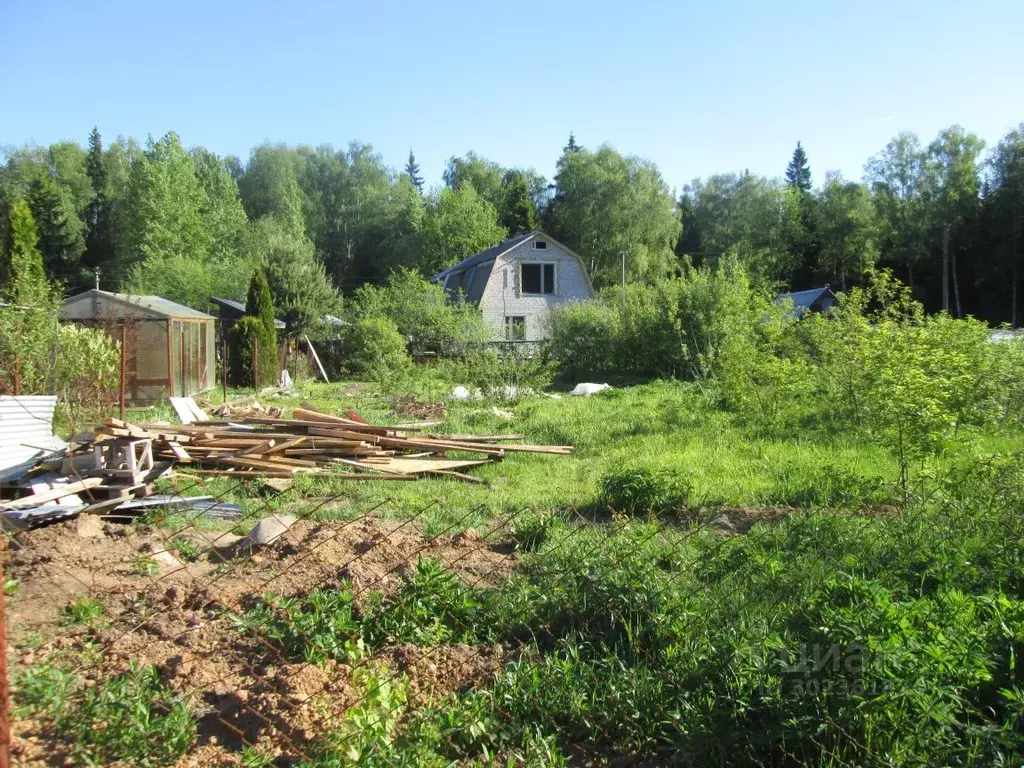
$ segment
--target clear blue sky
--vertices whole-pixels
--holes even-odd
[[[445,158],[472,149],[505,165],[532,166],[549,176],[571,129],[590,148],[607,141],[620,151],[653,159],[674,188],[709,173],[742,170],[780,176],[798,138],[807,147],[816,184],[828,168],[860,179],[863,162],[900,130],[916,131],[927,142],[942,128],[958,122],[991,143],[1024,118],[1024,4],[1021,0],[805,2],[783,1],[557,2],[287,2],[266,0],[157,3],[117,0],[0,0],[0,144],[45,143],[70,138],[83,142],[94,123],[107,138],[178,132],[185,143],[242,156],[263,140],[343,146],[353,139],[371,143],[392,167],[402,167],[411,145],[430,184],[439,183]]]

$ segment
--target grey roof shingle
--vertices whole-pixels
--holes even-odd
[[[825,295],[828,294],[832,299],[836,298],[828,285],[821,287],[799,291],[780,294],[775,299],[776,304],[781,303],[786,300],[791,300],[794,306],[794,313],[797,317],[801,317],[812,305]]]
[[[518,235],[477,254],[470,256],[440,272],[431,279],[432,283],[442,280],[447,276],[493,260],[503,253],[541,233],[536,231]]]

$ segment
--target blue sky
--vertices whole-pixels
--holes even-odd
[[[1019,0],[844,2],[606,2],[273,2],[267,1],[154,3],[111,1],[0,0],[0,144],[45,143],[68,138],[83,141],[94,123],[107,138],[178,132],[186,144],[244,156],[262,140],[343,146],[353,139],[372,143],[390,166],[400,167],[413,146],[429,184],[438,183],[446,157],[472,150],[510,166],[532,166],[549,176],[571,129],[586,147],[608,142],[620,151],[653,159],[674,188],[709,173],[742,170],[780,176],[798,138],[807,149],[817,184],[829,168],[859,179],[864,161],[900,130],[916,131],[927,142],[942,128],[958,122],[992,144],[1024,117],[1023,3]]]

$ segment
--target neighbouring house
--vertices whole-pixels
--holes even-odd
[[[780,294],[776,298],[775,303],[780,304],[787,300],[792,301],[794,309],[793,313],[797,318],[801,318],[807,313],[825,313],[837,304],[837,297],[827,284],[825,286],[801,291]]]
[[[550,319],[552,311],[557,305],[593,298],[593,287],[580,256],[542,232],[536,231],[517,236],[461,261],[431,278],[431,282],[440,283],[454,300],[465,300],[479,307],[485,319],[493,329],[495,341],[520,342],[537,342],[550,338]]]
[[[157,296],[121,294],[92,289],[64,300],[61,312],[61,320],[103,328],[118,341],[124,339],[126,352],[126,393],[128,402],[135,404],[149,404],[174,396],[188,396],[214,387],[216,382],[215,317]]]

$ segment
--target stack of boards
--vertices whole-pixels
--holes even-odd
[[[523,435],[453,435],[423,434],[417,427],[371,425],[350,411],[349,418],[298,408],[291,419],[250,417],[235,421],[205,421],[177,426],[158,425],[137,426],[109,418],[96,428],[97,438],[108,437],[153,440],[153,457],[171,460],[198,474],[243,477],[290,477],[296,473],[314,473],[359,480],[409,480],[424,476],[448,476],[480,483],[480,478],[458,471],[502,459],[507,453],[520,452],[565,455],[572,454],[572,446],[528,445],[503,441],[521,439]],[[451,452],[466,456],[452,459]]]

